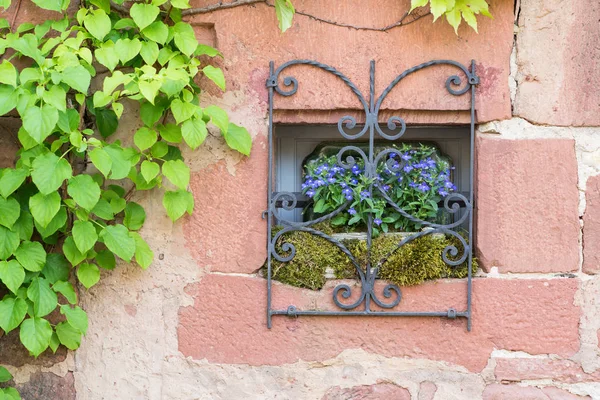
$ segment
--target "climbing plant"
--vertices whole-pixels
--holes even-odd
[[[131,200],[133,193],[159,188],[163,193],[163,205],[173,222],[194,210],[194,199],[189,191],[190,171],[183,159],[179,145],[197,149],[206,139],[209,124],[220,131],[229,147],[245,155],[251,152],[251,138],[246,129],[230,122],[226,111],[214,105],[202,107],[198,101],[202,91],[196,78],[203,75],[207,83],[225,90],[225,79],[221,69],[205,62],[222,54],[213,48],[198,43],[192,27],[181,19],[181,11],[189,7],[188,0],[152,0],[129,3],[122,0],[86,0],[72,13],[66,13],[71,0],[33,0],[40,8],[61,13],[63,17],[39,24],[25,23],[15,29],[4,19],[0,19],[0,115],[18,116],[22,122],[16,139],[20,146],[15,167],[0,170],[0,297],[0,327],[5,334],[18,329],[21,342],[35,358],[49,348],[55,352],[60,345],[76,350],[88,328],[87,314],[78,306],[77,283],[88,289],[100,281],[100,269],[113,270],[118,259],[136,263],[144,270],[153,262],[153,252],[139,232],[146,218],[144,207]],[[124,116],[136,117],[138,108],[142,126],[131,136],[115,135]],[[11,0],[0,0],[0,6],[7,8]]]
[[[480,14],[488,17],[492,17],[486,0],[411,0],[411,8],[409,13],[417,8],[429,5],[435,22],[438,18],[444,16],[449,24],[454,28],[456,34],[458,34],[458,29],[463,19],[473,30],[477,31],[477,20],[476,16]],[[275,7],[280,29],[284,32],[291,27],[295,10],[291,0],[275,0]]]

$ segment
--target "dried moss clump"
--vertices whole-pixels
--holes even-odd
[[[294,286],[316,290],[322,289],[326,281],[325,275],[327,268],[331,268],[336,278],[356,278],[355,268],[347,256],[337,247],[326,240],[305,232],[292,232],[281,237],[277,244],[279,253],[285,255],[280,246],[284,243],[294,244],[297,255],[289,262],[283,264],[273,259],[272,270],[272,279]],[[397,249],[380,267],[379,278],[387,280],[400,286],[409,286],[440,278],[465,278],[468,273],[467,261],[455,267],[446,264],[442,258],[442,251],[452,244],[458,249],[458,258],[462,253],[462,247],[459,240],[453,236],[427,235],[414,240]],[[395,248],[402,238],[398,234],[379,235],[373,242],[370,265],[375,266],[391,251]],[[343,240],[344,244],[357,259],[362,267],[366,264],[367,254],[366,240]],[[327,224],[316,228],[329,235],[334,232]],[[473,258],[473,272],[477,272],[477,261]]]

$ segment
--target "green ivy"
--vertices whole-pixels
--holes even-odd
[[[458,34],[458,29],[463,19],[469,26],[477,32],[477,20],[476,15],[481,14],[488,17],[492,17],[489,11],[487,0],[411,0],[411,8],[409,14],[416,8],[423,7],[429,5],[434,18],[434,23],[440,16],[445,16],[446,20],[454,29],[456,34]],[[280,29],[284,32],[291,27],[295,10],[291,0],[275,0],[275,7]]]
[[[66,14],[70,0],[33,0],[40,8],[63,13],[63,18],[36,25],[26,22],[13,31],[5,19],[0,19],[0,116],[11,112],[23,121],[17,137],[21,145],[15,167],[0,170],[0,293],[4,296],[0,302],[0,329],[6,334],[18,328],[21,342],[35,358],[49,348],[55,352],[61,345],[73,350],[78,348],[88,328],[88,316],[78,305],[76,283],[88,289],[99,282],[101,269],[114,270],[117,258],[148,269],[154,258],[152,250],[139,233],[146,218],[145,208],[129,199],[134,192],[156,188],[164,189],[163,205],[173,222],[194,210],[194,198],[188,190],[190,170],[183,160],[179,146],[183,144],[194,150],[205,141],[210,123],[220,131],[229,147],[245,155],[250,155],[251,137],[245,129],[230,122],[227,113],[217,106],[201,107],[199,103],[200,88],[194,79],[201,74],[225,91],[225,79],[221,69],[199,61],[222,55],[217,50],[197,42],[193,28],[181,19],[181,10],[189,7],[188,0],[159,0],[130,2],[102,0],[83,1],[74,15]],[[133,116],[136,102],[143,126],[134,133],[132,147],[113,138],[123,115]],[[6,370],[0,369],[0,379],[6,379]],[[11,1],[1,0],[0,6],[8,7]],[[4,389],[3,395],[16,397]]]

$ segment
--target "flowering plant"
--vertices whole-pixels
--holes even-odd
[[[430,220],[438,218],[438,203],[457,188],[451,180],[451,167],[449,162],[440,156],[436,147],[424,144],[406,144],[392,146],[398,152],[390,152],[377,167],[375,176],[370,178],[365,175],[364,161],[360,159],[348,169],[337,162],[337,156],[322,155],[308,162],[305,166],[305,177],[301,192],[313,199],[312,212],[318,215],[324,215],[332,212],[344,204],[350,202],[346,211],[335,216],[331,221],[334,226],[355,228],[367,223],[370,215],[373,219],[375,236],[381,231],[388,233],[389,229],[407,231],[421,228],[420,224],[411,221],[404,217],[388,204],[379,192],[378,188],[407,213],[422,220]]]

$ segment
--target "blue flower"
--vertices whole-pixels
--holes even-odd
[[[381,219],[377,218],[373,221],[376,225],[380,226],[378,225],[381,225],[382,221]]]
[[[402,159],[407,161],[413,158],[407,153],[403,153],[401,157]]]
[[[356,185],[358,184],[358,181],[356,179],[352,179],[350,182],[351,184]]]
[[[388,191],[390,189],[390,185],[384,185],[382,188],[383,191]]]
[[[425,183],[420,183],[422,184],[418,185],[417,189],[424,193],[430,190],[430,187]]]
[[[441,187],[438,191],[438,194],[442,196],[443,197],[447,196],[448,194],[449,193],[442,188]]]
[[[348,185],[344,182],[341,182],[340,185],[342,188],[346,188],[347,186]]]
[[[397,153],[393,152],[391,152],[390,154],[389,152],[389,157],[392,158],[393,158],[397,157]]]
[[[351,200],[353,199],[353,196],[351,195],[346,195],[346,200],[350,201]]]
[[[314,196],[315,192],[316,191],[310,190],[306,192],[306,195],[311,198]]]
[[[346,189],[342,190],[342,193],[347,196],[347,195],[351,195],[352,193],[352,189],[348,188],[344,188]]]
[[[410,165],[407,165],[403,168],[404,172],[409,173],[415,168],[413,166],[409,164]]]
[[[362,198],[366,198],[370,197],[370,193],[367,191],[362,191],[360,194]]]
[[[354,208],[350,208],[348,211],[349,214],[351,215],[355,215],[357,212]]]
[[[332,184],[336,182],[336,179],[332,177],[330,177],[329,179],[328,177],[328,182]]]

